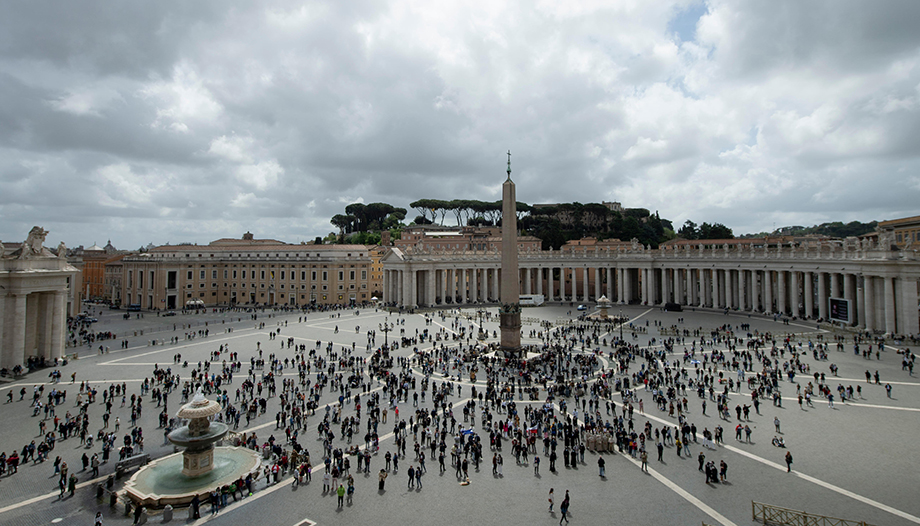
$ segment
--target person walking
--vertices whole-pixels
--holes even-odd
[[[569,508],[570,502],[569,490],[566,490],[565,496],[560,506],[560,510],[562,514],[559,525],[561,525],[564,520],[568,524],[569,520],[567,516]]]
[[[641,452],[640,456],[641,462],[641,470],[647,473],[648,471],[648,454],[647,452],[644,448]]]
[[[599,456],[598,459],[599,475],[601,478],[605,478],[605,459],[601,456]]]
[[[344,497],[346,492],[345,488],[343,484],[339,484],[339,485],[336,491],[337,496],[338,508],[342,508],[344,505]]]
[[[554,500],[554,488],[550,488],[548,496],[548,500],[549,504],[548,512],[551,513],[553,512]]]
[[[415,483],[415,470],[411,464],[408,469],[408,484],[407,489],[410,489],[414,487]]]
[[[379,479],[378,487],[379,491],[384,491],[385,487],[385,481],[388,475],[388,473],[384,470],[386,469],[381,469],[378,475],[378,481]]]
[[[775,415],[774,420],[775,429],[777,433],[781,433],[780,426],[780,420],[777,415],[776,417]]]
[[[793,458],[791,452],[787,451],[786,455],[785,456],[785,460],[787,467],[787,473],[792,471],[791,470],[791,466],[793,462]]]

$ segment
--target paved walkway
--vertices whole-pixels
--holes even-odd
[[[557,509],[567,488],[571,493],[571,522],[586,524],[605,522],[660,524],[751,524],[750,500],[881,525],[920,524],[920,503],[911,496],[917,479],[911,460],[919,424],[913,413],[920,411],[919,382],[900,369],[900,354],[887,349],[878,361],[854,355],[849,344],[839,353],[832,344],[828,362],[818,362],[806,356],[814,371],[827,373],[829,385],[862,385],[863,399],[829,408],[825,400],[816,398],[814,407],[798,408],[793,385],[783,381],[784,407],[761,406],[761,415],[751,414],[752,443],[734,440],[734,417],[727,422],[714,415],[715,403],[707,400],[709,415],[702,415],[696,392],[689,393],[690,419],[700,430],[722,424],[726,442],[715,451],[704,450],[707,460],[725,460],[729,466],[727,484],[707,485],[697,467],[698,444],[691,444],[691,456],[677,457],[674,447],[667,447],[661,464],[651,446],[648,474],[641,472],[637,460],[620,454],[607,454],[607,479],[597,477],[597,454],[587,453],[584,464],[550,473],[545,457],[538,476],[531,466],[516,466],[507,448],[503,477],[493,477],[488,462],[462,487],[449,469],[443,476],[437,473],[437,459],[429,459],[422,490],[407,490],[405,475],[413,454],[400,462],[400,472],[389,477],[386,492],[377,492],[376,472],[382,467],[382,453],[394,450],[390,423],[381,426],[381,455],[373,459],[370,476],[357,475],[354,503],[337,510],[335,496],[322,494],[321,480],[293,489],[289,481],[265,488],[261,481],[255,494],[209,518],[206,509],[198,523],[283,525],[396,523],[410,521],[556,524],[560,515],[547,513],[546,493],[555,487]],[[357,356],[364,356],[365,333],[385,320],[405,319],[405,334],[451,327],[452,317],[426,326],[422,315],[394,316],[370,309],[357,316],[346,310],[337,318],[314,312],[302,323],[296,314],[260,315],[254,321],[249,313],[187,315],[122,319],[123,311],[102,311],[96,330],[113,330],[120,338],[78,350],[80,358],[61,368],[63,380],[59,386],[47,385],[49,369],[0,387],[0,451],[9,452],[39,438],[39,420],[28,406],[34,385],[67,389],[67,402],[57,408],[58,417],[74,409],[79,382],[88,380],[98,387],[124,382],[133,394],[156,365],[171,366],[187,380],[190,370],[171,363],[176,352],[191,364],[203,361],[222,343],[239,354],[245,370],[257,347],[285,358],[295,351],[279,347],[289,336],[313,349],[317,340],[348,348],[355,344]],[[59,442],[50,457],[61,456],[81,481],[75,496],[59,500],[52,463],[22,465],[18,474],[0,477],[0,522],[8,524],[91,524],[96,511],[103,510],[107,524],[129,524],[131,519],[96,502],[88,472],[81,471],[82,448],[77,437]],[[751,330],[816,336],[814,324],[784,325],[771,319],[697,311],[673,313],[633,306],[622,309],[637,326],[649,323],[649,333],[624,336],[646,347],[652,338],[661,339],[654,322],[691,329],[751,323]],[[147,451],[155,457],[171,452],[156,425],[158,409],[147,397],[142,421]],[[646,414],[635,413],[636,427],[674,425],[676,420],[657,410],[648,393],[639,390]],[[782,449],[771,446],[774,416],[780,416],[784,440],[795,457],[792,473],[786,473]],[[278,403],[271,398],[268,413],[240,431],[257,429],[262,441],[273,431]],[[549,306],[524,310],[527,317],[551,321],[567,318],[572,307]],[[314,427],[321,419],[319,411],[300,440],[316,457],[321,449]],[[112,414],[121,418],[121,435],[129,429],[130,413],[116,403]],[[102,405],[91,406],[92,430],[101,427]],[[866,384],[864,370],[879,371],[883,385]],[[746,385],[732,397],[732,405],[751,401]],[[271,342],[267,333],[280,325],[281,337]],[[178,409],[178,394],[170,396],[170,413]],[[101,469],[101,480],[113,471],[114,461]],[[893,398],[885,397],[884,383],[893,384]],[[831,378],[829,363],[839,365],[838,377]],[[128,350],[118,348],[122,335],[128,335]],[[174,522],[185,522],[185,510],[177,510]],[[679,358],[684,346],[676,344],[671,360]],[[483,323],[490,333],[497,330],[497,321]],[[100,356],[96,350],[103,343],[112,351]],[[396,356],[410,356],[412,348],[396,350]],[[463,318],[463,326],[475,326],[479,321]],[[320,405],[333,401],[327,390]],[[539,325],[524,325],[525,336]],[[25,400],[19,401],[20,388],[27,388]],[[3,403],[12,389],[15,402]],[[154,336],[167,344],[149,345]],[[387,335],[391,341],[399,336],[399,329]],[[383,344],[383,334],[378,331],[376,344]],[[195,333],[195,339],[185,340],[185,333]],[[412,408],[400,407],[405,418]],[[490,460],[486,435],[485,458]],[[450,400],[458,407],[462,397]],[[209,336],[197,337],[206,328]]]

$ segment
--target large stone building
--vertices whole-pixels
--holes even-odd
[[[0,243],[0,368],[11,371],[17,366],[23,366],[29,363],[51,362],[63,356],[67,327],[66,318],[80,305],[73,302],[73,289],[78,271],[65,260],[66,250],[62,242],[55,253],[41,246],[48,232],[35,226],[24,243]]]
[[[262,305],[350,304],[370,301],[370,259],[365,245],[332,245],[290,244],[271,239],[255,239],[251,233],[247,233],[240,239],[220,239],[205,245],[167,245],[150,248],[147,252],[122,258],[122,296],[124,304],[137,305],[144,309],[176,309],[191,305],[199,306]]]
[[[891,234],[893,242],[899,247],[904,248],[911,246],[920,246],[920,216],[909,217],[879,222],[878,227],[879,232]]]
[[[568,251],[520,250],[519,257],[521,294],[543,294],[548,301],[587,303],[605,295],[614,302],[664,306],[667,302],[697,307],[784,315],[810,319],[830,319],[831,299],[848,308],[837,310],[837,318],[844,314],[846,324],[884,333],[918,335],[918,281],[920,277],[920,252],[916,249],[894,249],[891,234],[882,232],[878,243],[850,238],[843,240],[817,240],[804,244],[770,240],[701,241],[663,246],[655,251],[634,242],[616,247],[573,247]],[[497,250],[443,250],[407,247],[394,249],[384,257],[384,302],[411,307],[496,302],[499,296],[501,256]]]
[[[393,242],[393,246],[406,250],[469,250],[476,251],[501,250],[501,227],[446,227],[435,225],[408,226],[402,231],[400,239]],[[539,250],[542,243],[540,239],[532,236],[518,236],[518,245],[520,250]]]

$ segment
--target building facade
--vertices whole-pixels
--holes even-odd
[[[891,237],[892,241],[900,248],[906,248],[910,246],[920,246],[920,216],[913,216],[899,219],[884,221],[878,223],[878,230],[883,233],[888,233]]]
[[[324,245],[290,244],[271,239],[256,239],[249,232],[240,239],[220,239],[205,245],[168,245],[155,247],[142,254],[127,256],[122,259],[122,296],[124,305],[140,305],[141,309],[169,310],[193,306],[227,306],[244,305],[253,306],[362,303],[370,300],[370,259],[365,245]]]
[[[458,250],[477,251],[502,250],[502,244],[501,227],[443,227],[435,225],[424,225],[407,227],[402,231],[400,239],[393,242],[393,246],[402,249],[429,250]],[[532,236],[518,236],[517,241],[520,250],[539,250],[542,243],[540,239]]]
[[[891,250],[890,237],[884,234],[878,243],[852,238],[828,241],[818,240],[803,246],[792,243],[767,243],[762,240],[737,240],[731,244],[718,241],[700,241],[693,244],[667,245],[653,251],[634,242],[623,247],[565,251],[521,250],[519,256],[521,294],[543,294],[548,301],[588,303],[603,295],[620,304],[663,305],[670,302],[686,306],[792,316],[808,319],[829,319],[831,299],[843,300],[847,306],[845,323],[872,331],[916,335],[920,334],[918,312],[918,282],[920,278],[920,253],[916,250]],[[498,302],[500,255],[496,250],[468,251],[393,248],[384,258],[384,302],[411,307]]]

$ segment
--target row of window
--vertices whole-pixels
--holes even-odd
[[[265,280],[267,275],[273,281],[277,276],[283,282],[288,275],[291,281],[295,280],[295,271],[291,270],[288,274],[283,269],[279,272],[260,270],[258,279]],[[238,279],[238,272],[241,279],[247,279],[247,270],[233,270],[223,269],[223,279],[227,279],[232,272],[232,279]],[[311,281],[317,281],[318,271],[317,270],[310,271]],[[352,281],[356,279],[356,270],[350,270],[348,279]],[[206,270],[199,270],[199,280],[206,280]],[[321,271],[322,281],[328,281],[329,271]],[[338,270],[338,280],[344,281],[345,271]],[[211,270],[211,279],[218,279],[218,270]],[[306,281],[307,271],[300,271],[300,280]],[[367,270],[361,270],[361,280],[367,280]],[[193,271],[189,270],[187,273],[187,280],[193,280]],[[255,279],[257,271],[253,270],[250,272],[251,279]]]
[[[278,277],[280,281],[289,280],[294,282],[296,275],[294,270],[287,272],[283,270],[278,272],[270,270],[258,270],[258,279],[263,280],[267,277],[272,280]],[[233,270],[223,269],[223,279],[228,279],[232,273],[232,279],[256,279],[256,270],[249,271],[245,270]],[[311,270],[310,275],[310,281],[317,281],[317,277],[321,275],[321,281],[329,281],[329,271],[321,271]],[[176,271],[167,271],[167,289],[176,289]],[[139,270],[137,274],[137,289],[144,289],[144,272]],[[127,275],[128,288],[134,288],[134,271],[128,270]],[[155,271],[149,271],[149,277],[148,288],[155,288]],[[355,281],[357,276],[357,270],[348,270],[348,281]],[[345,270],[339,270],[337,276],[339,281],[345,281]],[[360,281],[367,281],[367,270],[360,270]],[[306,281],[308,271],[302,270],[300,274],[300,281]],[[206,270],[199,270],[199,280],[206,280]],[[211,270],[211,280],[218,280],[218,270]],[[194,271],[187,270],[187,281],[192,281],[194,277]]]

